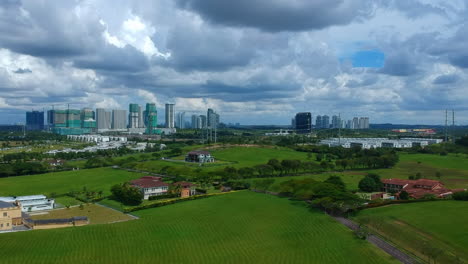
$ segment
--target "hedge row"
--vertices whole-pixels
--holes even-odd
[[[448,200],[446,199],[442,199],[438,198],[440,199],[426,199],[406,200],[386,200],[382,202],[378,203],[370,203],[365,206],[360,208],[361,210],[366,209],[380,207],[395,204],[401,204],[412,203],[425,202],[444,201]]]
[[[209,194],[201,195],[197,195],[191,196],[184,198],[180,198],[166,201],[162,201],[162,202],[145,205],[132,207],[128,208],[124,208],[124,213],[128,213],[132,212],[151,208],[160,207],[164,206],[181,202],[200,199],[207,198],[214,196],[235,192],[236,191],[230,191],[232,192],[218,193]]]

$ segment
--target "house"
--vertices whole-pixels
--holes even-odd
[[[186,154],[185,161],[190,162],[206,163],[211,162],[215,162],[214,157],[211,156],[210,152],[204,151],[192,151]]]
[[[171,185],[176,186],[181,186],[181,196],[182,198],[191,196],[196,194],[196,188],[195,190],[196,185],[192,184],[193,183],[182,181],[178,181],[180,182],[175,182]]]
[[[159,195],[163,195],[167,194],[169,188],[169,184],[162,181],[161,177],[147,176],[142,177],[142,178],[130,181],[130,184],[135,187],[139,188],[142,193],[143,193],[145,201],[146,200],[150,198],[148,197]]]
[[[13,229],[13,226],[19,225],[23,224],[22,219],[21,205],[17,202],[13,202],[13,203],[8,202],[0,201],[0,231],[10,230]]]
[[[47,163],[50,167],[54,167],[63,166],[64,162],[63,160],[57,159],[51,159],[53,160],[48,160]]]
[[[456,192],[463,191],[462,189],[446,189],[443,183],[439,181],[426,179],[411,180],[395,179],[382,179],[383,187],[383,191],[388,192],[396,193],[396,196],[399,197],[399,194],[403,191],[407,192],[411,198],[418,199],[422,198],[426,195],[433,195],[439,198],[443,198],[452,194]]]
[[[54,199],[49,199],[44,195],[29,195],[31,196],[27,196],[5,197],[0,197],[0,201],[1,201],[9,203],[19,202],[19,203],[21,207],[21,211],[26,212],[45,210],[49,210],[54,209],[55,201]]]

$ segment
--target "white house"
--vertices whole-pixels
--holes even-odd
[[[167,194],[169,188],[169,184],[165,183],[166,182],[161,181],[161,177],[147,176],[142,177],[142,178],[130,181],[131,185],[132,185],[140,189],[140,190],[143,194],[145,200],[149,199],[149,197],[158,195],[162,195]]]
[[[24,212],[38,211],[43,210],[47,210],[54,209],[55,200],[53,199],[49,199],[44,195],[32,195],[28,196],[6,197],[0,197],[0,201],[12,203],[17,202],[19,202],[21,206],[21,210]]]

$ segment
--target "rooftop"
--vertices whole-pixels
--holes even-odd
[[[134,180],[130,181],[131,184],[137,186],[141,188],[150,188],[157,187],[168,186],[170,185],[160,180],[162,178],[158,177],[146,176],[139,179]]]
[[[206,151],[202,151],[196,150],[198,151],[191,151],[187,154],[192,155],[202,155],[200,154],[205,155],[210,155],[210,152]]]
[[[0,201],[0,208],[10,208],[17,207],[17,206],[11,203],[7,202]]]

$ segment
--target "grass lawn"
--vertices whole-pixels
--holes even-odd
[[[424,243],[436,248],[440,249],[444,252],[437,259],[437,263],[463,263],[468,262],[468,202],[458,201],[442,201],[438,202],[428,202],[396,205],[364,210],[357,215],[356,219],[369,225],[399,246],[409,250],[423,259],[427,260],[427,256],[423,253],[425,248]],[[456,257],[466,261],[464,262],[457,262]]]
[[[127,215],[105,207],[94,204],[84,204],[84,208],[80,209],[79,207],[72,207],[68,209],[58,209],[50,211],[47,211],[47,214],[31,215],[31,218],[35,220],[44,219],[67,218],[78,216],[87,216],[89,220],[90,224],[101,224],[110,223],[118,221],[124,221],[134,219]]]
[[[64,207],[68,206],[66,205],[72,206],[82,204],[82,202],[72,197],[68,196],[60,196],[55,198],[56,205],[56,207],[58,203]]]
[[[27,195],[42,194],[49,195],[54,192],[57,194],[64,194],[73,190],[82,190],[85,185],[88,190],[98,191],[102,190],[105,195],[110,195],[110,189],[112,185],[123,182],[143,176],[143,174],[108,168],[97,168],[95,169],[88,169],[84,170],[59,172],[35,175],[0,178],[0,195],[5,196],[12,196]]]
[[[106,225],[98,225],[2,234],[2,238],[9,243],[2,244],[2,251],[9,253],[1,255],[4,263],[321,263],[397,263],[395,260],[367,242],[356,238],[351,231],[321,212],[309,210],[302,202],[295,202],[272,196],[250,192],[238,192],[230,194],[157,208],[140,211],[135,213],[142,218],[138,220]]]

